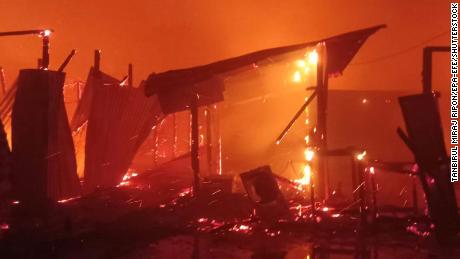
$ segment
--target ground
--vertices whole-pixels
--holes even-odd
[[[414,218],[398,215],[383,214],[373,226],[363,226],[355,211],[336,213],[332,207],[325,211],[320,208],[315,217],[311,217],[306,206],[292,206],[293,218],[270,223],[253,216],[253,205],[244,193],[233,193],[223,190],[220,185],[210,181],[203,183],[203,197],[191,198],[191,172],[183,172],[184,160],[178,160],[164,167],[127,180],[122,186],[98,191],[80,198],[59,203],[51,207],[47,220],[26,216],[27,221],[9,220],[8,228],[3,225],[0,249],[7,258],[193,258],[459,258],[458,241],[449,246],[439,246],[433,236],[413,235],[405,229],[415,222]],[[11,204],[13,215],[20,215],[20,204]],[[419,224],[426,224],[421,218]]]

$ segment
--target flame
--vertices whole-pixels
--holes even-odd
[[[51,35],[52,31],[53,30],[46,29],[42,31],[37,35],[40,37],[47,37]]]
[[[306,64],[304,60],[298,60],[297,59],[296,64],[299,68],[303,68],[307,65]]]
[[[117,187],[126,186],[130,185],[131,184],[130,179],[134,177],[138,176],[138,173],[134,172],[135,171],[131,171],[127,170],[129,171],[123,176],[122,180],[117,186]]]
[[[308,75],[313,68],[316,69],[315,67],[319,60],[319,56],[316,50],[314,48],[313,50],[306,52],[303,58],[295,61],[295,64],[297,69],[293,76],[293,81],[297,83],[301,82],[306,81],[306,75]],[[314,156],[314,150],[308,146],[310,141],[310,137],[308,133],[307,134],[304,139],[307,146],[304,151],[305,163],[302,172],[302,177],[293,181],[299,184],[298,190],[302,190],[306,185],[311,185],[312,167],[312,163]],[[305,123],[307,130],[309,132],[310,127],[309,112],[307,107],[305,111],[306,118]],[[313,132],[317,133],[316,132],[316,128],[313,128]]]
[[[375,168],[374,167],[370,167],[369,170],[370,174],[375,174]]]
[[[307,165],[304,166],[303,174],[302,178],[300,178],[293,181],[303,186],[308,185],[310,184],[311,178],[311,166],[307,164]]]
[[[307,148],[304,153],[305,155],[305,157],[306,161],[310,162],[310,160],[311,162],[314,156],[314,151],[312,149],[308,148]]]
[[[318,62],[319,58],[318,54],[316,50],[314,50],[308,53],[308,62],[313,65],[316,65]]]
[[[315,66],[318,62],[319,58],[318,54],[316,50],[312,50],[312,51],[306,53],[304,59],[300,59],[295,61],[295,64],[297,68],[293,76],[293,82],[298,83],[304,81],[305,78],[303,76],[309,74],[311,70],[311,66]]]
[[[356,158],[359,160],[363,160],[366,155],[366,151],[364,151],[361,153],[356,155]]]
[[[297,83],[300,82],[301,82],[302,78],[301,73],[298,71],[297,70],[294,74],[293,79],[293,81]]]

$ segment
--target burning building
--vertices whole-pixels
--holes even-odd
[[[429,47],[424,50],[423,87],[415,89],[394,88],[390,90],[348,89],[347,80],[350,67],[367,63],[354,60],[360,51],[375,51],[373,38],[388,30],[382,25],[351,31],[354,25],[308,37],[315,40],[293,45],[291,40],[261,46],[233,54],[196,61],[177,53],[168,58],[181,60],[171,67],[128,66],[121,77],[113,76],[117,52],[96,50],[86,79],[66,80],[66,69],[72,70],[74,49],[56,71],[50,44],[61,32],[49,29],[4,32],[0,36],[38,35],[42,42],[42,54],[37,68],[21,70],[18,78],[9,88],[5,79],[11,76],[1,71],[2,98],[0,108],[3,131],[0,135],[0,179],[4,193],[0,210],[1,244],[12,256],[29,256],[37,252],[46,257],[105,257],[134,256],[181,257],[188,253],[194,258],[222,256],[212,254],[213,240],[220,237],[228,238],[222,250],[240,257],[262,258],[319,257],[326,255],[352,255],[365,258],[388,255],[391,244],[386,235],[407,246],[417,241],[434,238],[442,245],[456,244],[458,221],[455,186],[447,180],[449,156],[446,151],[445,90],[431,86],[434,53],[449,51],[447,47]],[[137,49],[143,40],[133,40],[126,49]],[[175,254],[170,246],[179,240],[181,253]],[[351,78],[357,82],[368,75],[364,72],[356,80],[351,69]],[[235,251],[238,242],[243,243],[241,251]],[[296,241],[302,243],[301,247],[291,248]],[[157,248],[150,252],[146,244]],[[266,252],[262,247],[272,244]]]

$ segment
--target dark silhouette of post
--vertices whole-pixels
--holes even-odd
[[[129,64],[128,69],[128,85],[131,89],[133,86],[133,65],[131,64]]]
[[[213,170],[213,146],[212,141],[213,137],[212,130],[212,117],[211,113],[212,109],[211,106],[207,106],[205,110],[206,124],[206,152],[207,160],[208,174],[209,176],[215,173]]]
[[[43,33],[43,40],[41,66],[42,69],[48,69],[49,63],[49,34],[45,33]]]
[[[198,101],[199,97],[197,93],[192,94],[190,109],[191,111],[191,163],[194,175],[193,195],[195,196],[199,193],[200,185],[200,179],[199,156],[199,140],[198,105]]]
[[[6,84],[5,80],[4,71],[3,67],[0,67],[0,81],[2,92],[2,99],[5,96],[6,92]]]
[[[327,151],[327,111],[328,89],[328,79],[326,65],[326,51],[324,43],[320,44],[322,45],[318,52],[319,56],[317,64],[317,86],[316,90],[317,96],[317,123],[315,141],[316,139],[316,145],[320,152],[323,153]],[[328,188],[327,165],[327,155],[319,155],[317,161],[318,161],[317,184],[317,188],[319,197],[323,199],[327,199],[329,192]]]
[[[446,46],[428,46],[430,47],[425,47],[423,50],[423,68],[422,75],[423,89],[423,93],[428,94],[430,94],[432,90],[432,58],[433,52],[448,52],[450,51],[450,47]]]

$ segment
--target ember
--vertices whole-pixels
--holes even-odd
[[[56,202],[61,203],[66,203],[72,201],[73,201],[80,198],[80,196],[76,196],[78,197],[73,197],[66,199],[59,200]]]
[[[117,186],[117,187],[128,186],[132,183],[131,182],[130,179],[134,177],[138,176],[138,173],[137,173],[133,171],[128,170],[128,172],[123,176],[122,180]]]

